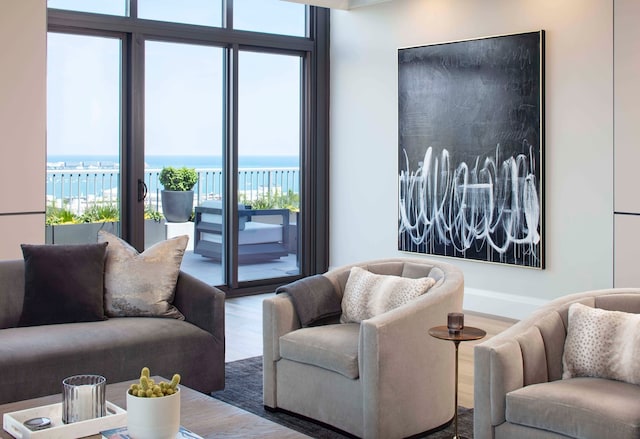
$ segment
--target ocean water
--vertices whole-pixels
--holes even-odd
[[[82,202],[86,203],[96,199],[111,200],[118,197],[119,189],[119,172],[118,157],[109,155],[49,155],[47,159],[47,172],[46,192],[50,203],[62,204],[62,200],[72,204]],[[263,193],[276,189],[285,193],[290,190],[299,194],[299,158],[295,156],[244,156],[239,158],[239,167],[238,190],[253,199]],[[222,160],[221,156],[157,155],[145,157],[145,180],[150,196],[158,198],[162,187],[157,180],[158,171],[165,166],[181,167],[185,166],[202,170],[199,181],[194,190],[199,197],[209,198],[219,196],[222,192]]]

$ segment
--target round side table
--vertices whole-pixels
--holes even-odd
[[[458,435],[458,353],[459,343],[463,341],[468,341],[479,340],[486,336],[486,332],[484,330],[474,327],[466,326],[460,331],[451,333],[446,325],[444,326],[437,326],[429,329],[429,335],[438,339],[452,341],[455,346],[455,391],[454,414],[454,435],[451,439],[466,439]]]

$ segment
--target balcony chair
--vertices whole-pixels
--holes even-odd
[[[372,261],[337,268],[317,277],[328,279],[328,287],[338,298],[338,314],[351,268],[357,266],[376,274],[401,276],[407,278],[432,277],[435,284],[424,294],[400,306],[357,323],[339,323],[340,315],[317,326],[302,327],[301,318],[296,311],[301,305],[295,295],[282,293],[263,301],[263,363],[264,404],[267,409],[281,409],[314,419],[360,437],[392,439],[410,436],[442,426],[450,421],[454,414],[454,345],[428,336],[429,327],[446,324],[448,312],[461,312],[463,297],[463,274],[459,269],[447,263],[430,260],[398,258]]]
[[[289,219],[290,211],[286,209],[248,209],[241,203],[238,208],[239,225],[238,242],[238,263],[243,264],[268,261],[289,255]],[[194,253],[210,258],[220,262],[222,251],[222,201],[208,200],[195,208],[194,237]]]
[[[640,314],[640,289],[609,289],[572,294],[553,300],[510,328],[488,340],[474,347],[474,439],[520,438],[563,439],[640,438],[640,385],[606,377],[598,373],[572,373],[565,375],[565,364],[573,365],[572,358],[577,357],[580,364],[595,366],[593,372],[601,368],[608,371],[610,360],[600,361],[599,356],[613,359],[614,370],[625,362],[615,353],[622,350],[628,358],[630,370],[635,370],[638,378],[638,359],[630,356],[640,352],[638,341],[640,320],[631,315],[624,316],[636,328],[630,330],[619,323],[617,313],[606,313],[599,310],[619,311]],[[565,343],[568,332],[577,338],[584,338],[583,343]],[[591,308],[572,308],[574,321],[569,319],[569,307],[576,302]],[[636,346],[635,350],[620,347],[630,342]],[[586,321],[584,315],[593,322],[572,327]],[[595,362],[585,361],[580,358],[596,358]],[[619,330],[607,330],[610,326]]]

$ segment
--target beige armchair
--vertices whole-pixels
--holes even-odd
[[[564,345],[567,334],[569,305],[577,302],[593,307],[608,310],[640,314],[640,289],[611,289],[572,294],[552,301],[502,333],[476,346],[474,352],[474,439],[498,438],[570,438],[591,439],[640,437],[640,386],[610,379],[583,377],[562,379]]]
[[[359,437],[392,439],[414,435],[447,424],[454,416],[454,350],[452,344],[430,337],[428,331],[430,327],[447,324],[447,312],[461,312],[463,299],[463,273],[451,264],[430,260],[397,258],[356,264],[374,273],[410,277],[433,277],[437,282],[427,293],[397,308],[358,323],[336,323],[302,329],[289,294],[279,294],[263,302],[264,370],[264,405],[268,408],[287,410],[328,424]],[[342,297],[352,265],[335,269],[324,274],[332,283],[336,293]]]

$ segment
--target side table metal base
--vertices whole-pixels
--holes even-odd
[[[455,347],[455,385],[454,408],[454,418],[453,422],[454,428],[454,434],[450,437],[453,439],[468,439],[458,434],[458,355],[459,345],[461,341],[469,341],[481,339],[486,335],[486,332],[480,329],[471,327],[466,327],[458,333],[449,333],[447,326],[440,326],[429,329],[429,333],[432,337],[453,342]]]

